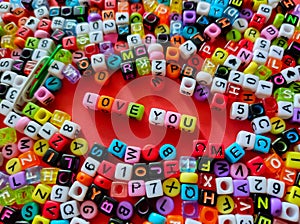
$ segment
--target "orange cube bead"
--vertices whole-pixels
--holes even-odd
[[[103,95],[101,95],[98,102],[98,110],[100,110],[104,112],[111,112],[111,109],[113,104],[114,98],[112,97],[107,96]]]
[[[129,12],[129,3],[126,1],[121,1],[123,2],[118,2],[118,12]]]
[[[160,24],[169,24],[169,19],[170,11],[169,7],[163,4],[159,4],[156,8],[154,12],[154,14],[158,16],[160,18],[159,23]]]
[[[174,223],[179,224],[183,224],[184,222],[184,220],[182,216],[176,215],[168,215],[167,217],[166,224],[172,224]]]
[[[284,182],[285,184],[291,186],[292,184],[293,186],[296,179],[297,174],[296,170],[290,168],[284,167],[283,167],[280,174],[280,180]]]
[[[92,177],[85,173],[80,171],[77,175],[76,178],[76,180],[80,182],[81,183],[86,186],[90,186],[93,182],[93,177]]]
[[[269,57],[267,60],[266,64],[264,65],[267,66],[272,72],[272,74],[275,74],[280,72],[282,67],[282,61],[280,59],[272,58],[274,57]]]
[[[254,93],[250,91],[242,91],[240,95],[240,101],[246,103],[251,104],[255,103],[256,99],[256,97]]]
[[[280,172],[284,165],[284,163],[280,157],[280,156],[275,153],[274,153],[266,158],[265,159],[265,164],[267,168],[268,168],[271,173],[278,174]]]
[[[179,48],[175,47],[171,47],[171,46],[167,48],[166,55],[166,60],[168,63],[173,62],[178,62],[178,61],[180,57],[180,55]]]
[[[170,63],[167,65],[166,72],[166,76],[172,79],[176,79],[179,78],[181,69],[180,65],[179,65],[175,63]]]
[[[200,220],[202,223],[209,224],[216,224],[218,220],[218,210],[214,208],[204,206],[201,210],[200,215]]]
[[[19,155],[18,159],[19,158],[21,166],[22,166],[22,170],[27,169],[27,168],[35,166],[40,165],[40,161],[37,155],[32,151],[28,151],[24,153],[20,155]]]

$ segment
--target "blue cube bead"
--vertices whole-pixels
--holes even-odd
[[[237,162],[245,155],[245,150],[236,142],[232,144],[225,149],[225,156],[228,161],[232,163],[236,163]]]
[[[120,69],[120,65],[122,61],[121,57],[115,54],[113,54],[108,57],[106,62],[109,69],[114,71]]]
[[[63,27],[63,31],[67,34],[65,35],[71,36],[75,36],[77,35],[76,31],[77,21],[73,19],[66,19]]]
[[[71,223],[67,220],[53,220],[49,223],[52,224],[68,224]]]
[[[156,1],[160,4],[163,4],[167,6],[170,6],[170,0],[160,0]]]
[[[224,9],[228,6],[229,2],[229,0],[214,0],[214,2],[212,4],[216,6],[220,7]]]
[[[108,152],[117,157],[122,159],[124,157],[127,146],[126,144],[119,140],[118,139],[114,139],[111,143],[108,149]]]
[[[153,224],[164,224],[166,221],[166,217],[163,216],[157,213],[153,212],[149,215],[148,220],[148,221],[152,223]]]
[[[181,199],[187,201],[193,201],[198,200],[199,191],[198,189],[198,185],[194,184],[182,184],[181,189]]]
[[[198,32],[197,28],[193,26],[185,26],[182,31],[182,36],[187,40],[189,39]]]
[[[233,7],[229,6],[226,9],[225,8],[222,16],[228,18],[231,24],[233,24],[235,20],[239,17],[239,10]]]
[[[172,160],[176,158],[176,149],[173,145],[169,144],[165,144],[161,146],[159,150],[159,154],[161,158],[161,159],[166,160]]]
[[[223,14],[224,9],[221,7],[215,5],[211,5],[211,6],[208,16],[210,17],[217,18],[221,18]]]
[[[268,137],[261,135],[256,135],[255,141],[254,150],[255,151],[263,153],[268,153],[270,149],[271,145],[271,139]]]
[[[66,0],[65,3],[66,6],[71,6],[72,7],[80,5],[78,0]]]
[[[174,36],[175,35],[181,35],[182,33],[183,25],[181,21],[172,21],[170,27],[170,37]]]
[[[201,1],[209,3],[213,3],[213,0],[201,0]]]
[[[62,82],[59,78],[52,76],[53,77],[48,77],[45,82],[44,86],[51,92],[55,92],[59,91],[62,87]]]

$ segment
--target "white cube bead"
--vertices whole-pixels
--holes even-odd
[[[296,93],[298,94],[294,94],[294,101],[293,99],[294,105],[293,103],[294,108],[300,108],[300,93]],[[0,109],[2,109],[1,106]]]
[[[54,60],[51,64],[48,69],[48,72],[52,75],[60,79],[63,79],[64,77],[62,73],[63,69],[64,69],[65,65],[64,63],[56,60]]]
[[[18,77],[18,74],[14,72],[10,71],[5,71],[2,75],[0,80],[1,82],[2,83],[10,85],[13,85],[14,80],[17,75]]]
[[[292,25],[287,23],[282,23],[282,25],[280,27],[278,35],[280,37],[284,37],[288,39],[289,39],[293,36],[295,29],[296,28]]]
[[[268,52],[271,44],[270,40],[265,39],[265,38],[260,37],[256,39],[253,47],[253,51],[258,50],[264,51]]]
[[[77,137],[81,129],[81,127],[77,124],[71,121],[67,120],[65,120],[59,131],[60,133],[66,137],[71,138],[69,139],[73,139]]]
[[[24,133],[26,136],[30,137],[35,140],[39,139],[39,138],[38,134],[40,129],[41,129],[41,125],[34,121],[30,121],[25,128]]]
[[[157,108],[151,108],[149,116],[149,123],[151,124],[160,126],[164,126],[164,123],[166,112],[165,110]]]
[[[78,217],[73,217],[71,221],[70,220],[70,224],[90,224],[90,222]]]
[[[41,20],[36,17],[32,16],[30,16],[27,20],[24,26],[28,28],[34,32],[37,30],[38,25],[40,21]],[[53,20],[52,23],[54,22]],[[62,18],[61,16],[60,18]]]
[[[103,21],[103,32],[104,34],[117,33],[116,23],[115,20],[109,19],[111,20],[107,20]]]
[[[283,119],[288,119],[292,117],[293,115],[293,111],[294,107],[292,102],[283,101],[279,101],[277,102],[278,106],[278,109],[276,115],[277,116]]]
[[[217,194],[222,194],[220,195],[228,194],[232,194],[233,192],[233,182],[231,177],[219,177],[215,179],[216,183]]]
[[[79,208],[80,208],[79,204],[76,200],[73,200],[60,204],[60,212],[62,219],[71,219],[71,218],[79,216],[80,214]]]
[[[230,114],[230,118],[234,120],[246,120],[248,118],[249,112],[249,107],[247,103],[237,102],[233,102],[231,106]]]
[[[65,20],[65,18],[61,17],[53,17],[51,25],[51,29],[54,30],[58,29],[62,30],[64,26]]]
[[[248,28],[248,21],[246,19],[242,18],[236,18],[238,19],[234,20],[232,27],[235,29],[236,29],[242,33]]]
[[[7,115],[3,121],[3,122],[6,126],[14,128],[21,117],[21,116],[16,113],[12,111],[10,111]]]
[[[255,62],[260,65],[264,65],[266,62],[268,57],[268,53],[267,51],[263,51],[259,49],[256,49],[255,51],[254,49],[252,61]]]
[[[207,2],[203,1],[199,1],[197,5],[196,11],[197,15],[205,15],[207,16],[210,10],[211,4]]]
[[[15,87],[10,87],[7,92],[5,96],[5,99],[11,101],[9,102],[13,102],[14,103],[19,95],[20,93],[20,89],[14,88]]]
[[[31,57],[32,61],[36,61],[37,62],[43,58],[44,57],[49,55],[49,54],[46,50],[38,49],[34,49],[33,53]]]
[[[23,88],[28,79],[28,77],[23,76],[19,75],[17,76],[16,76],[13,83],[13,87],[19,89]]]
[[[69,196],[68,193],[70,188],[66,186],[56,185],[55,184],[52,188],[50,196],[50,200],[62,203],[67,201],[69,200]]]
[[[58,128],[49,122],[46,122],[41,128],[38,133],[41,137],[47,140],[49,140],[53,135],[59,131]]]
[[[95,21],[89,22],[89,29],[91,32],[94,31],[103,31],[103,21],[101,20],[97,20]]]
[[[105,55],[103,54],[95,54],[91,56],[91,65],[95,72],[98,72],[107,70],[107,66],[105,60]]]
[[[55,42],[50,38],[43,38],[39,41],[38,48],[39,49],[41,49],[47,51],[48,53],[52,53],[54,50],[56,46],[55,47]]]
[[[103,42],[104,38],[103,40],[103,31],[94,31],[89,33],[89,38],[91,43],[99,43]]]
[[[228,67],[232,69],[233,70],[238,70],[238,69],[240,66],[242,62],[240,58],[239,60],[239,58],[235,56],[230,54],[226,59],[223,65]]]
[[[197,73],[196,77],[196,81],[198,84],[205,85],[210,85],[212,82],[212,77],[209,73],[202,71],[201,71]]]
[[[235,215],[236,219],[236,224],[246,224],[244,223],[250,224],[254,224],[254,220],[252,215],[243,215],[237,214]]]
[[[88,187],[84,185],[78,181],[75,181],[70,188],[69,192],[68,193],[69,196],[74,199],[78,201],[83,201],[86,194],[88,190]]]
[[[242,85],[244,80],[244,75],[245,77],[244,73],[238,71],[232,70],[231,70],[229,75],[228,82],[233,83],[238,85]]]
[[[246,131],[241,131],[237,134],[236,138],[236,142],[245,149],[248,150],[252,150],[254,148],[256,135],[250,132]]]
[[[151,68],[152,74],[153,75],[165,76],[166,74],[166,61],[164,60],[152,60],[151,64],[152,70]]]
[[[218,77],[214,77],[212,83],[211,87],[211,91],[212,95],[214,93],[223,93],[221,94],[225,93],[227,86],[228,81],[224,79]]]
[[[250,193],[260,193],[262,194],[267,193],[267,181],[265,177],[257,176],[248,176],[247,179],[249,183],[249,187]]]
[[[270,120],[268,116],[262,116],[260,117],[254,118],[251,122],[252,128],[255,134],[263,134],[271,131],[271,127],[272,128]]]
[[[232,214],[229,214],[225,215],[218,215],[218,224],[236,224],[236,217]]]
[[[297,205],[287,202],[282,202],[282,211],[279,217],[279,218],[290,221],[291,222],[295,222],[299,221],[299,207]]]
[[[179,49],[180,53],[182,59],[186,60],[192,56],[197,52],[197,48],[195,44],[190,40],[187,40],[187,41],[180,45]]]
[[[266,98],[271,96],[273,91],[273,83],[268,81],[263,80],[259,80],[257,88],[255,92],[255,96],[258,98],[263,99],[261,98]]]
[[[1,114],[5,116],[13,109],[13,103],[7,100],[3,99],[0,103],[0,114]]]
[[[274,45],[272,45],[269,50],[269,57],[272,57],[277,59],[282,60],[284,53],[284,49],[281,47]]]
[[[196,84],[196,80],[192,78],[187,77],[183,77],[181,81],[180,89],[180,93],[187,96],[192,96],[194,92]]]
[[[47,7],[45,6],[40,6],[42,7],[38,7],[37,9],[34,9],[34,13],[35,17],[41,20],[41,19],[45,18],[49,18],[49,11]]]
[[[268,4],[260,4],[258,9],[257,12],[258,14],[263,15],[267,18],[266,19],[265,23],[267,23],[271,16],[272,12],[272,10],[273,10],[271,5],[270,4],[268,0]]]
[[[282,198],[284,196],[285,190],[285,183],[283,181],[275,180],[277,179],[268,178],[267,183],[267,194],[275,197]]]
[[[251,92],[255,92],[257,88],[259,80],[259,77],[251,74],[245,74],[244,77],[243,83],[242,85],[243,89],[253,91]]]
[[[79,35],[84,34],[88,34],[90,31],[90,27],[89,23],[85,22],[81,22],[77,24],[76,27],[76,34]]]
[[[284,69],[280,72],[284,78],[287,83],[288,84],[289,84],[293,82],[298,81],[300,77],[298,66],[294,68],[292,67],[286,68]]]
[[[129,13],[127,12],[116,12],[115,16],[116,24],[119,25],[129,25]]]
[[[190,218],[186,218],[185,223],[186,224],[203,224],[199,221],[197,221],[195,220]],[[177,223],[175,221],[175,223],[173,222],[175,224]]]
[[[151,181],[147,181],[145,182],[146,194],[148,198],[151,198],[163,196],[163,190],[161,180],[153,180]]]
[[[81,168],[81,171],[90,176],[93,177],[95,176],[99,166],[100,166],[100,162],[91,157],[87,157],[84,162]]]
[[[142,44],[142,40],[140,35],[138,34],[132,34],[127,36],[127,41],[129,48],[133,48],[135,46],[140,45]]]
[[[123,163],[117,163],[115,173],[115,179],[119,180],[123,180],[127,181],[131,180],[132,175],[132,171],[133,167],[131,164]]]

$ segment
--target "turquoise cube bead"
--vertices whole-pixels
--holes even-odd
[[[21,211],[21,215],[23,219],[27,221],[31,221],[33,220],[35,216],[39,214],[39,205],[35,202],[28,202],[30,203],[26,203],[22,208]]]
[[[52,224],[68,224],[71,223],[67,220],[53,220],[49,223]]]
[[[198,32],[197,28],[193,26],[185,26],[182,31],[182,36],[187,40],[189,39]]]
[[[234,143],[232,144],[225,149],[225,156],[228,161],[232,163],[235,163],[239,161],[245,154],[245,150],[237,143]]]
[[[268,153],[270,149],[271,145],[271,139],[268,137],[261,135],[256,135],[255,141],[254,150],[255,151],[263,153]]]
[[[170,0],[158,0],[159,5],[160,4],[163,4],[167,6],[170,6]]]
[[[195,184],[182,184],[181,189],[181,199],[185,201],[193,201],[198,200],[199,190],[198,191],[198,186]]]
[[[108,149],[108,152],[117,157],[122,159],[124,157],[127,146],[126,144],[119,140],[118,139],[114,139],[111,143]]]
[[[233,24],[233,23],[239,16],[239,10],[233,7],[229,6],[225,8],[223,13],[223,17],[224,17],[228,18],[231,24]]]
[[[149,215],[148,220],[148,221],[152,223],[153,224],[164,224],[166,221],[166,217],[163,216],[157,213],[153,212]]]
[[[228,6],[229,2],[229,0],[214,0],[214,2],[212,4],[216,6],[220,7],[224,9]]]
[[[164,144],[164,145],[160,147],[159,152],[159,156],[160,154],[161,159],[166,160],[172,160],[176,158],[176,149],[173,145],[169,144]]]
[[[120,67],[120,63],[121,65],[122,61],[121,57],[115,54],[113,54],[108,57],[106,62],[109,69],[114,71],[119,69]]]
[[[217,18],[221,18],[223,14],[224,9],[221,7],[215,5],[211,5],[211,6],[208,16],[210,17]]]
[[[62,87],[62,82],[59,78],[52,76],[53,77],[48,77],[45,82],[44,86],[51,92],[55,92],[59,91]]]

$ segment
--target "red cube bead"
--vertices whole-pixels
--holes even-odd
[[[64,49],[76,51],[78,49],[76,41],[76,37],[74,36],[66,36],[68,37],[64,37],[62,40],[62,44]]]
[[[103,189],[109,190],[111,187],[112,181],[100,175],[97,175],[94,179],[94,184]]]
[[[70,140],[66,137],[59,133],[55,133],[49,140],[48,142],[50,147],[54,149],[59,152],[65,149],[67,145],[71,144],[70,143]]]
[[[254,205],[253,201],[251,197],[236,197],[234,201],[236,206],[234,210],[234,213],[238,214],[249,215],[253,215],[254,211]]]
[[[156,146],[151,144],[149,144],[144,146],[141,152],[143,159],[144,159],[149,162],[156,161],[159,155],[159,147]]]
[[[254,157],[254,158],[250,160],[246,163],[248,167],[250,170],[251,175],[255,176],[259,176],[266,172],[266,166],[265,166],[263,158],[259,156],[258,156]]]
[[[193,143],[193,149],[192,156],[195,157],[201,157],[205,155],[206,155],[206,151],[208,143],[208,141],[206,140],[194,140]]]
[[[44,19],[40,20],[40,21],[37,28],[38,30],[42,30],[48,32],[48,34],[51,30],[51,25],[52,21],[48,19]]]
[[[46,201],[43,207],[42,216],[45,218],[52,220],[58,219],[60,215],[60,203],[53,201]]]
[[[216,191],[216,185],[215,178],[216,178],[215,174],[207,173],[200,173],[198,176],[198,185],[200,189],[215,191]]]
[[[249,26],[250,27],[256,28],[256,29],[260,31],[263,27],[265,23],[266,19],[266,17],[264,15],[256,13],[254,13],[250,21]]]

